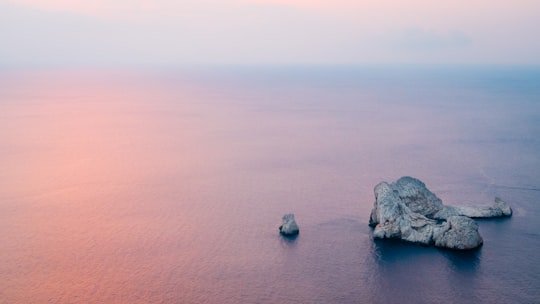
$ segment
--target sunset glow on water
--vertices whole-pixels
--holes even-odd
[[[345,68],[308,69],[304,68],[247,69],[213,70],[0,70],[0,303],[391,303],[394,299],[418,303],[532,303],[540,297],[539,221],[540,149],[540,74],[537,69],[495,68],[460,70]],[[392,242],[374,242],[367,224],[373,201],[373,187],[382,180],[392,181],[406,174],[420,178],[447,204],[489,204],[496,195],[506,199],[515,211],[511,219],[479,222],[485,245],[480,250],[464,254]],[[277,231],[282,214],[294,212],[302,232],[296,240],[283,239]]]

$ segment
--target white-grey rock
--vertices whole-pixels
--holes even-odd
[[[437,231],[433,238],[435,242],[434,245],[438,247],[461,250],[473,249],[483,244],[483,240],[478,231],[478,225],[473,219],[463,216],[450,216],[448,220],[441,225],[441,229]]]
[[[496,197],[494,201],[495,204],[493,205],[502,211],[503,216],[511,216],[513,212],[512,211],[511,207],[504,201],[501,199],[497,197]]]
[[[446,219],[451,216],[460,215],[472,218],[485,218],[504,217],[508,217],[512,215],[512,210],[508,204],[499,198],[495,198],[494,204],[490,206],[443,206],[443,208],[435,214],[433,216],[434,219]]]
[[[373,234],[375,238],[396,238],[411,242],[429,245],[434,243],[433,238],[434,231],[437,227],[437,222],[417,212],[413,212],[404,202],[398,190],[395,189],[394,184],[390,184],[383,182],[375,186],[375,194],[376,200],[371,214],[370,225],[375,227]],[[415,196],[419,191],[412,191],[412,187],[404,187],[412,192]],[[420,182],[415,179],[415,183]]]
[[[430,216],[441,210],[443,207],[442,201],[437,196],[427,189],[424,183],[417,179],[408,176],[398,179],[392,186],[404,204],[410,208],[412,212],[419,213],[425,216]]]
[[[426,188],[425,184],[419,180],[411,177],[403,177],[393,183],[382,182],[375,187],[375,202],[370,217],[369,224],[374,227],[373,236],[380,239],[389,238],[397,238],[405,241],[454,249],[471,249],[482,245],[483,241],[478,231],[478,225],[469,217],[491,217],[510,216],[512,212],[510,206],[497,197],[493,206],[472,207],[468,206],[459,207],[443,205],[441,200],[434,194]]]
[[[286,235],[295,235],[299,233],[299,228],[295,220],[294,214],[287,214],[282,217],[282,224],[279,228],[281,234]]]

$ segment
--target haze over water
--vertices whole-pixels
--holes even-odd
[[[540,204],[540,69],[520,67],[432,68],[330,68],[285,67],[157,70],[0,70],[0,283],[0,303],[451,303],[534,303],[540,299]],[[406,174],[420,179],[448,205],[490,204],[496,195],[509,202],[515,213],[511,219],[478,221],[485,245],[479,250],[463,253],[385,241],[373,241],[367,222],[374,201],[373,186],[382,181],[393,181]],[[278,230],[283,213],[295,213],[301,234],[293,241],[280,237]]]

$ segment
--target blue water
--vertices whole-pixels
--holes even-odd
[[[224,67],[216,68],[144,70],[0,70],[0,262],[0,303],[441,303],[540,303],[540,294],[540,120],[540,68],[525,67]],[[367,220],[374,200],[373,187],[381,181],[393,181],[406,174],[420,179],[448,205],[490,204],[496,195],[509,203],[515,212],[511,219],[479,220],[484,245],[477,251],[457,252],[396,242],[373,240]],[[283,239],[278,232],[282,214],[294,212],[301,232],[296,239]]]

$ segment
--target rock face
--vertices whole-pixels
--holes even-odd
[[[462,250],[476,248],[484,242],[478,232],[478,226],[476,222],[470,218],[463,216],[450,216],[447,221],[442,224],[442,228],[433,236],[435,246]]]
[[[295,220],[294,214],[287,214],[282,217],[282,224],[279,228],[281,234],[286,235],[297,235],[299,232],[299,228]]]
[[[384,182],[377,185],[374,190],[375,194],[375,202],[371,214],[369,223],[374,229],[373,234],[375,239],[396,238],[405,241],[453,249],[472,249],[482,245],[483,241],[478,231],[478,225],[470,218],[511,216],[512,210],[505,202],[496,197],[494,206],[483,206],[475,207],[467,206],[459,207],[443,205],[442,201],[426,187],[424,183],[417,179],[410,177],[403,177],[391,184]]]

